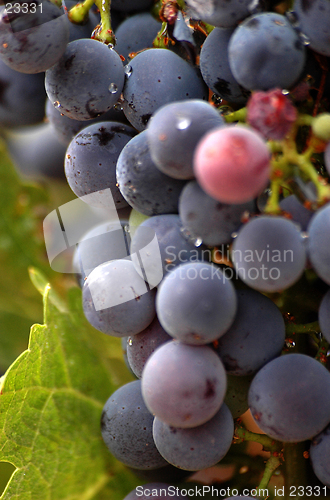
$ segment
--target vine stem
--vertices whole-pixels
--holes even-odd
[[[286,333],[288,334],[303,333],[310,333],[319,332],[320,330],[319,321],[309,323],[305,324],[300,324],[288,323],[286,326]]]
[[[248,108],[244,107],[236,111],[232,112],[228,114],[223,114],[222,116],[227,123],[231,123],[239,121],[240,122],[244,122],[246,121],[247,109]]]
[[[315,357],[315,359],[325,366],[326,366],[327,362],[327,353],[329,349],[329,343],[323,338],[322,338],[319,344],[318,352],[317,353]]]
[[[267,461],[263,475],[259,484],[256,490],[260,493],[263,489],[266,493],[269,482],[275,471],[283,463],[283,443],[280,442],[273,439],[269,436],[265,434],[254,433],[248,430],[241,424],[240,420],[238,420],[238,424],[235,429],[234,438],[234,443],[237,444],[246,441],[252,441],[261,444],[265,451],[270,451],[271,455]],[[267,498],[268,494],[262,495],[258,494],[260,498]]]
[[[268,485],[270,480],[274,473],[277,468],[282,465],[283,459],[283,453],[280,454],[276,452],[275,453],[271,455],[271,457],[267,460],[265,470],[262,478],[257,488],[256,487],[257,491],[267,490]],[[262,498],[267,498],[267,495],[264,497]]]
[[[297,492],[299,487],[303,487],[307,486],[307,470],[306,459],[304,458],[304,454],[306,446],[304,442],[297,443],[284,443],[284,452],[285,472],[284,476],[285,482],[285,498],[288,499],[290,498],[290,494],[293,490]],[[305,498],[305,496],[300,496],[300,498]]]
[[[95,2],[100,12],[101,20],[101,24],[96,27],[93,33],[92,38],[109,45],[115,45],[116,41],[114,33],[111,26],[111,0],[86,0],[82,3],[79,3],[70,9],[68,13],[69,20],[74,23],[78,24],[82,23],[87,19],[89,11]]]
[[[69,19],[72,23],[79,24],[83,23],[87,18],[90,10],[94,3],[94,0],[86,0],[82,3],[78,3],[73,7],[69,10],[68,15]]]
[[[99,9],[101,18],[101,26],[100,26],[94,30],[92,37],[93,38],[100,41],[106,44],[113,45],[113,47],[116,43],[116,39],[113,31],[111,25],[111,0],[95,0],[96,5]]]
[[[244,441],[252,441],[258,443],[262,445],[265,451],[269,451],[275,453],[279,453],[283,447],[281,442],[275,440],[265,434],[261,434],[250,431],[240,424],[240,423],[235,427],[234,440],[235,445]]]

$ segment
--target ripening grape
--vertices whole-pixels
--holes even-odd
[[[258,195],[268,185],[270,170],[270,153],[266,144],[260,135],[252,130],[239,125],[219,128],[205,135],[198,145],[194,159],[194,170],[198,181],[204,191],[212,197],[224,203],[240,204],[249,201]]]

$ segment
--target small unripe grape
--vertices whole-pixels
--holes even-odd
[[[323,113],[315,117],[315,118],[312,123],[312,129],[315,136],[322,140],[327,142],[330,141],[330,113]]]

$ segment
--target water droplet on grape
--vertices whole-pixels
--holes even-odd
[[[248,6],[248,10],[251,15],[259,13],[262,9],[261,5],[259,0],[252,0]]]
[[[180,231],[184,239],[188,242],[192,244],[196,247],[198,247],[202,245],[203,241],[201,238],[193,236],[188,229],[182,227],[181,226]]]
[[[59,101],[56,101],[53,103],[54,107],[59,108],[61,108],[62,107]]]
[[[288,95],[290,93],[289,90],[285,89],[283,89],[282,92],[283,95]]]
[[[133,344],[133,342],[131,338],[129,338],[128,343],[131,347]]]
[[[285,15],[290,23],[294,26],[295,25],[298,23],[298,19],[296,13],[293,11],[287,11],[285,14]]]
[[[196,247],[200,247],[202,245],[203,241],[201,238],[196,238],[194,242],[194,246]]]
[[[231,236],[233,239],[237,238],[238,234],[237,232],[233,232],[231,235]]]
[[[124,71],[125,73],[127,78],[131,76],[132,72],[132,67],[128,64],[124,67]]]
[[[186,117],[178,117],[176,125],[176,128],[179,130],[186,130],[191,124],[191,119]]]
[[[288,348],[292,348],[296,346],[294,345],[296,345],[294,341],[290,339],[286,340],[286,345]]]
[[[300,32],[299,35],[300,40],[304,46],[306,46],[310,45],[310,38],[306,35],[304,33]]]
[[[124,231],[127,233],[130,233],[130,228],[128,224],[127,223],[124,227]]]
[[[122,111],[123,109],[123,107],[121,103],[119,102],[117,102],[113,107],[114,110],[117,111]]]
[[[118,91],[118,87],[115,83],[111,83],[109,87],[109,90],[111,94],[116,94]]]

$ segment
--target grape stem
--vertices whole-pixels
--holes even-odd
[[[252,432],[247,429],[242,425],[240,420],[238,418],[238,424],[235,428],[234,439],[234,444],[238,444],[247,441],[252,441],[258,443],[262,445],[265,451],[269,451],[273,453],[280,453],[283,447],[282,443],[273,439],[265,434],[261,434]]]
[[[102,42],[110,45],[115,46],[116,40],[114,33],[111,26],[111,0],[95,0],[96,5],[99,9],[101,18],[101,25],[97,27],[94,31],[91,37]]]
[[[242,425],[240,419],[238,419],[234,435],[234,443],[238,444],[245,441],[251,441],[256,442],[262,445],[264,451],[268,451],[272,454],[267,461],[264,472],[259,485],[256,489],[259,491],[266,490],[269,482],[276,469],[283,463],[283,443],[275,440],[265,434],[260,434],[249,431]],[[262,496],[259,498],[267,498]]]
[[[320,329],[318,321],[317,321],[305,324],[300,324],[288,323],[286,326],[286,334],[305,333],[311,333],[320,332]]]
[[[282,213],[279,204],[279,199],[283,185],[293,177],[296,168],[304,177],[313,182],[317,190],[317,202],[319,206],[330,200],[330,187],[326,180],[320,176],[315,169],[311,161],[311,157],[315,151],[314,145],[312,140],[306,151],[302,154],[298,153],[295,140],[297,132],[298,125],[303,124],[308,121],[306,115],[300,115],[291,132],[283,141],[279,142],[270,141],[270,148],[273,155],[271,162],[271,185],[270,189],[271,193],[265,208],[265,213],[274,214]],[[280,148],[282,149],[282,155],[279,156]]]
[[[111,0],[86,0],[82,3],[79,3],[70,9],[68,13],[68,17],[71,22],[78,24],[85,22],[88,16],[89,11],[95,2],[100,12],[101,20],[101,25],[96,26],[91,38],[95,39],[103,43],[115,46],[116,41],[114,33],[111,26]]]
[[[266,464],[264,473],[262,478],[259,484],[256,489],[259,491],[266,490],[270,480],[274,473],[277,468],[282,465],[283,461],[283,453],[274,452],[267,461]],[[259,497],[262,498],[267,498],[267,496],[263,496],[265,497]]]
[[[328,342],[323,338],[322,338],[319,343],[319,346],[318,351],[315,357],[315,359],[325,366],[326,366],[327,362],[327,353],[330,347]]]
[[[242,122],[246,122],[247,110],[247,109],[248,108],[244,107],[238,110],[227,114],[223,114],[222,116],[227,123]]]
[[[94,5],[94,0],[86,0],[82,3],[78,3],[73,7],[69,10],[68,15],[69,20],[73,23],[78,24],[84,23],[88,17],[89,12],[90,8]]]

